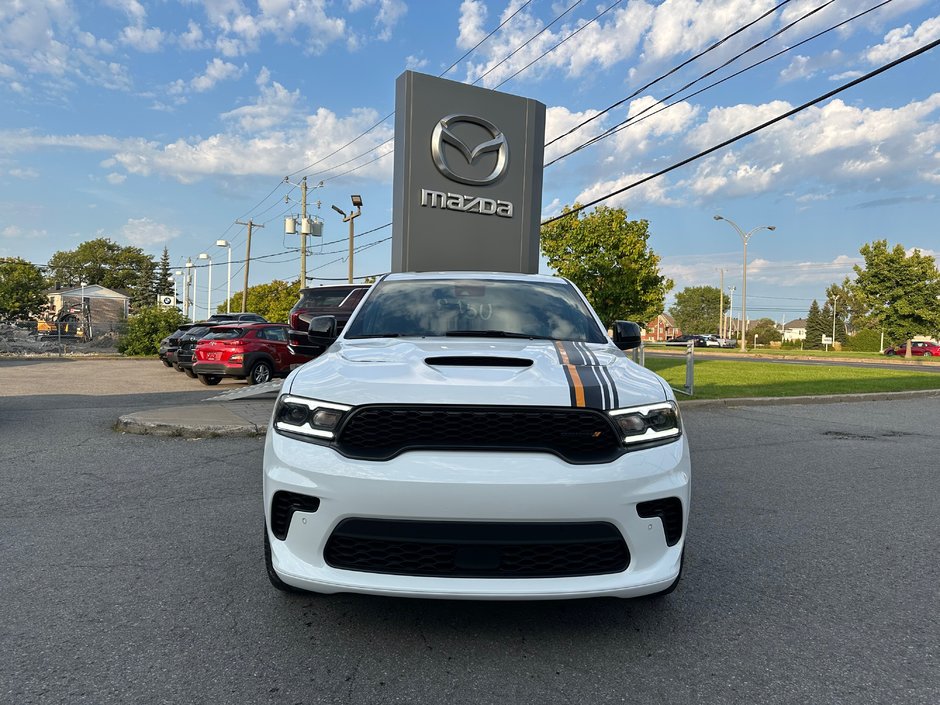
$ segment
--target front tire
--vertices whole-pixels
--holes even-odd
[[[200,374],[198,376],[200,383],[210,386],[218,385],[222,378],[218,375]]]
[[[165,359],[161,359],[161,361],[164,365],[165,366],[172,369],[173,363]]]
[[[262,360],[256,363],[252,368],[248,378],[249,385],[260,384],[271,381],[273,377],[273,370],[270,363]]]

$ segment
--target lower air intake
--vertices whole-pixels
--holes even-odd
[[[437,577],[508,578],[538,578],[587,576],[622,572],[629,566],[630,554],[620,532],[610,523],[491,523],[402,521],[397,520],[347,519],[339,524],[329,539],[324,553],[327,564],[339,569],[388,574]]]

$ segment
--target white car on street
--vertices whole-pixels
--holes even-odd
[[[311,319],[310,342],[328,345],[326,353],[291,373],[284,383],[266,436],[263,465],[266,565],[271,582],[280,589],[462,599],[554,599],[665,594],[675,588],[681,574],[690,500],[690,452],[673,392],[662,378],[631,361],[623,351],[640,345],[639,328],[631,322],[616,322],[612,340],[580,291],[566,279],[540,275],[452,272],[391,274],[380,279],[366,295],[338,338],[331,316]]]

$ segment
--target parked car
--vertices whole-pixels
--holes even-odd
[[[205,322],[213,322],[217,323],[232,322],[257,322],[264,323],[268,322],[266,318],[256,313],[242,313],[216,313],[211,315]]]
[[[289,317],[290,328],[289,335],[291,348],[297,353],[314,357],[323,352],[324,347],[311,345],[307,337],[308,325],[311,318],[321,315],[333,315],[336,320],[338,332],[342,332],[343,328],[370,285],[356,284],[346,284],[306,288],[301,290],[299,299],[290,312]]]
[[[682,335],[671,338],[666,341],[666,345],[680,345],[685,346],[691,341],[693,342],[695,347],[705,347],[707,343],[704,336],[693,334],[685,334],[687,335]]]
[[[203,384],[211,385],[218,384],[223,377],[247,378],[250,384],[264,383],[276,377],[285,377],[292,369],[309,361],[312,357],[299,354],[291,350],[288,343],[288,326],[284,324],[258,323],[216,325],[196,343],[193,372]]]
[[[275,588],[449,599],[556,599],[667,594],[679,583],[690,500],[691,459],[674,393],[666,381],[620,352],[641,345],[639,325],[617,320],[611,338],[582,293],[568,280],[546,275],[432,272],[387,274],[371,287],[339,337],[334,316],[312,318],[308,334],[327,351],[287,376],[266,434],[263,462],[264,544],[267,574]]]
[[[209,332],[211,328],[211,324],[201,323],[191,327],[181,336],[179,347],[176,354],[177,360],[177,369],[192,378],[196,377],[193,366],[194,351],[199,340]]]
[[[188,323],[182,325],[175,331],[161,341],[158,352],[160,358],[164,365],[168,367],[173,367],[179,370],[177,356],[177,352],[180,345],[180,339],[187,331],[196,324]]]
[[[936,356],[940,356],[940,346],[936,343],[928,341],[911,341],[911,355],[927,357]],[[907,346],[905,341],[903,344],[887,348],[884,352],[885,355],[891,356],[898,355],[902,356],[906,355]]]

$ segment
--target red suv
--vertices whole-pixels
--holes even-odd
[[[288,326],[283,324],[249,323],[216,326],[197,343],[193,363],[193,370],[203,384],[212,385],[218,384],[223,377],[247,378],[250,384],[257,384],[269,381],[275,377],[284,377],[294,368],[310,360],[311,356],[296,354],[288,348]]]

